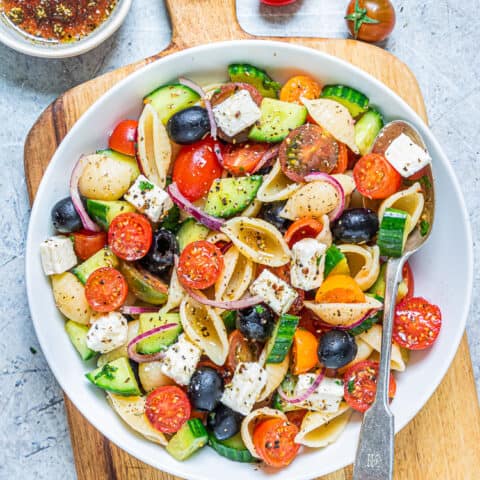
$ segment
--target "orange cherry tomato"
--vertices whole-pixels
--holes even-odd
[[[308,372],[318,364],[318,357],[317,353],[318,345],[318,340],[312,333],[305,329],[297,328],[294,335],[292,348],[293,356],[293,374],[297,375]]]
[[[137,139],[137,134],[138,122],[134,120],[124,120],[117,125],[113,131],[109,139],[109,148],[125,155],[135,156],[135,147]]]
[[[106,232],[94,232],[83,229],[82,230],[72,233],[72,237],[74,246],[75,253],[80,260],[85,260],[89,258],[104,247],[107,243],[107,236]]]
[[[100,312],[110,312],[115,310],[122,306],[128,294],[128,286],[126,281],[122,274],[116,269],[109,267],[104,267],[96,270],[89,276],[85,285],[85,294],[87,301],[93,310]]]
[[[319,98],[322,88],[319,83],[309,76],[303,75],[299,75],[290,78],[283,86],[280,92],[280,100],[287,102],[302,104],[301,97],[308,99],[315,99]]]
[[[365,295],[354,279],[347,275],[330,275],[322,284],[316,293],[315,301],[319,303],[360,303],[365,301]]]
[[[223,167],[234,176],[243,176],[252,172],[260,161],[267,150],[270,148],[268,144],[258,143],[248,143],[243,145],[229,145],[225,147],[225,151],[223,153]]]
[[[290,248],[292,248],[295,243],[305,238],[314,238],[323,230],[323,226],[322,222],[314,218],[310,217],[303,217],[291,224],[285,233],[284,238]]]
[[[229,345],[229,350],[225,366],[232,372],[234,372],[238,364],[242,362],[253,362],[257,361],[260,355],[260,348],[258,342],[250,342],[243,336],[239,330],[233,330],[228,337]]]
[[[272,418],[259,423],[254,430],[253,437],[253,441],[255,449],[258,454],[267,465],[277,468],[289,465],[296,456],[301,445],[294,443],[295,436],[298,434],[299,429],[294,424],[279,418]]]
[[[349,149],[344,143],[338,142],[339,151],[338,156],[338,158],[336,167],[332,170],[331,174],[339,174],[343,173],[347,170],[349,161]]]

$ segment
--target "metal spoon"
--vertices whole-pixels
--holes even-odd
[[[389,258],[387,262],[386,275],[386,286],[384,303],[383,328],[380,363],[375,400],[371,407],[364,414],[354,467],[353,480],[387,480],[392,479],[393,473],[394,449],[394,418],[389,406],[388,394],[389,386],[391,351],[395,301],[398,287],[402,277],[402,269],[404,264],[410,256],[421,248],[430,234],[434,217],[434,183],[431,167],[429,166],[422,181],[425,192],[425,204],[421,219],[428,223],[428,231],[421,231],[418,225],[407,239],[403,255],[399,258]],[[376,153],[384,153],[392,141],[402,133],[408,135],[413,141],[426,150],[426,147],[420,135],[414,127],[405,121],[393,121],[385,126],[380,132],[374,144],[372,151]]]

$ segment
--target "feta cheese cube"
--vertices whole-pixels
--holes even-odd
[[[337,411],[344,393],[343,381],[339,379],[325,377],[317,388],[303,401],[296,405],[300,408],[305,408],[311,410],[332,413]],[[312,373],[300,374],[294,391],[294,397],[299,397],[305,394],[313,384],[317,375]]]
[[[60,274],[65,272],[77,264],[77,258],[75,254],[72,241],[69,237],[63,236],[54,236],[41,243],[40,248],[41,261],[45,275]]]
[[[92,317],[93,323],[88,332],[87,331],[86,344],[92,350],[102,353],[107,353],[127,343],[128,325],[126,318],[120,312],[109,312],[109,313]]]
[[[178,341],[167,349],[165,353],[165,356],[162,361],[161,371],[167,376],[171,378],[177,383],[181,385],[188,385],[201,356],[201,349],[189,341],[184,334],[183,334],[178,337]]]
[[[430,163],[431,163],[431,158],[427,151],[422,148],[411,139],[410,137],[403,133],[401,133],[389,146],[386,151],[385,156],[388,161],[402,177],[409,177],[419,171]]]
[[[267,381],[267,372],[259,363],[253,362],[245,363],[241,362],[237,366],[231,383],[226,386],[220,401],[233,410],[238,412],[244,415],[248,415],[256,402],[259,395]]]
[[[261,113],[259,108],[252,98],[250,94],[247,90],[240,90],[213,108],[214,117],[218,127],[228,136],[233,137],[245,129],[251,126],[260,119]]]
[[[263,298],[264,302],[268,305],[279,315],[287,312],[299,294],[286,282],[275,275],[267,269],[264,269],[250,287],[250,292],[254,295],[258,295]]]
[[[139,175],[133,184],[124,196],[124,198],[138,210],[144,214],[153,222],[158,222],[173,206],[173,202],[168,194],[149,180],[143,175]]]
[[[323,281],[323,275],[325,263],[325,254],[327,246],[312,238],[305,238],[295,243],[291,249],[292,257],[290,275],[292,285],[297,288],[308,290],[319,288]]]

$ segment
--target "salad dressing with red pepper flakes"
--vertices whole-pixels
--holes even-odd
[[[0,11],[3,17],[17,28],[35,38],[57,42],[72,42],[86,36],[106,21],[118,3],[118,0],[0,0]]]

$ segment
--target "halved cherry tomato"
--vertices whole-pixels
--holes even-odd
[[[183,390],[176,386],[163,386],[152,391],[146,398],[145,413],[148,419],[154,428],[163,433],[170,434],[176,433],[190,417],[191,413],[191,406],[187,395]]]
[[[260,355],[260,347],[258,343],[249,341],[243,336],[239,330],[233,330],[228,337],[229,343],[229,350],[225,366],[232,372],[234,372],[238,364],[242,362],[253,362],[257,361]]]
[[[284,413],[287,417],[289,422],[293,424],[299,429],[300,429],[302,423],[305,416],[308,412],[308,410],[294,410],[292,411]]]
[[[124,120],[117,125],[113,131],[109,139],[109,148],[126,155],[135,156],[135,146],[137,139],[137,134],[138,122],[134,120]]]
[[[414,174],[409,177],[408,176],[408,180],[415,181],[420,180],[423,176],[427,175],[430,166],[426,166]]]
[[[407,292],[404,298],[408,298],[413,297],[414,293],[414,279],[413,272],[408,262],[406,262],[403,267],[402,271],[403,281],[406,283],[407,287]]]
[[[303,308],[299,313],[300,317],[298,328],[302,328],[307,330],[311,333],[318,338],[325,332],[330,330],[334,328],[333,326],[327,327],[311,310],[307,308]]]
[[[330,275],[322,284],[316,293],[315,301],[319,303],[360,303],[365,301],[365,295],[354,279],[347,275]]]
[[[253,437],[253,441],[255,449],[258,454],[267,465],[274,467],[283,467],[289,465],[297,454],[301,444],[297,444],[293,441],[299,430],[294,424],[279,418],[272,418],[259,423],[254,430]]]
[[[229,145],[225,147],[225,151],[223,153],[223,167],[234,176],[243,176],[252,172],[262,158],[266,151],[270,148],[268,144],[258,143],[249,143],[242,145]]]
[[[322,222],[312,217],[303,217],[291,224],[285,233],[284,238],[290,248],[292,248],[295,243],[305,238],[314,238],[322,231],[323,227]]]
[[[398,191],[401,185],[402,179],[400,175],[390,164],[383,155],[375,153],[370,153],[362,157],[356,164],[353,170],[353,174],[357,190],[366,197],[372,199],[383,199],[388,197]]]
[[[301,182],[309,174],[315,172],[323,172],[330,173],[336,166],[338,161],[339,149],[338,142],[327,132],[318,125],[309,124],[305,124],[291,131],[284,141],[280,144],[279,157],[283,172],[292,180],[296,182]]]
[[[430,347],[435,341],[439,334],[442,322],[442,316],[439,307],[430,303],[422,297],[413,297],[404,299],[401,303],[396,306],[393,333],[394,340],[402,347],[412,350],[421,350]]]
[[[343,173],[347,170],[349,161],[349,152],[348,154],[349,149],[348,148],[344,143],[338,142],[339,149],[337,165],[336,166],[332,171],[331,174],[339,174]]]
[[[85,285],[85,294],[87,301],[93,310],[100,312],[110,312],[116,310],[124,303],[128,293],[128,285],[123,275],[117,270],[111,267],[103,267],[96,270],[89,276]]]
[[[263,98],[259,91],[252,85],[247,83],[239,82],[231,82],[223,85],[212,95],[211,102],[212,106],[217,105],[236,93],[241,90],[245,90],[249,92],[252,99],[259,107],[263,99]]]
[[[375,398],[378,372],[379,372],[379,363],[368,360],[356,363],[349,368],[344,375],[344,397],[346,402],[354,409],[363,413],[371,406]],[[396,383],[392,374],[390,374],[389,393],[389,398],[393,400],[396,390]]]
[[[141,259],[147,254],[152,242],[152,228],[150,223],[146,217],[140,214],[132,212],[128,212],[119,215],[114,218],[111,223],[108,232],[108,244],[114,253],[119,257],[128,261],[133,261]]]
[[[104,247],[107,243],[107,236],[106,232],[94,232],[83,229],[77,232],[73,232],[72,235],[75,253],[80,260],[85,260],[89,258]]]
[[[315,335],[304,329],[298,328],[295,332],[293,340],[292,350],[293,356],[293,374],[297,375],[308,372],[310,370],[318,364],[318,354],[317,356],[318,341]]]
[[[187,287],[197,289],[204,289],[213,285],[219,276],[224,266],[223,256],[220,250],[212,243],[204,240],[201,240],[190,243],[185,247],[180,256],[177,272],[180,282]]]
[[[180,191],[188,200],[193,201],[198,200],[207,194],[214,180],[222,175],[222,168],[214,152],[214,141],[210,136],[208,138],[187,146],[182,147],[175,160],[173,168],[173,181],[176,182]]]
[[[302,104],[301,97],[308,99],[315,99],[319,98],[322,88],[319,83],[309,76],[303,75],[299,75],[290,78],[283,86],[280,92],[280,100],[287,102]]]

